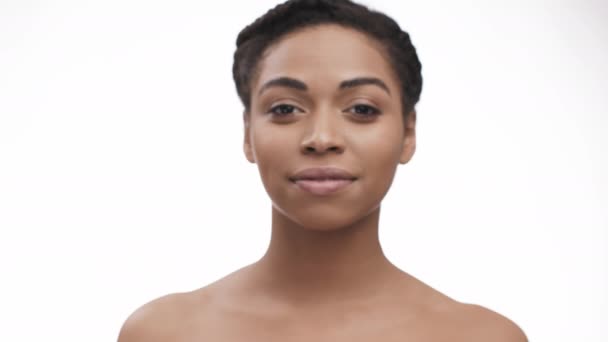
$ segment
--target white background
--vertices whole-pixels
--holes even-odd
[[[143,303],[167,293],[197,289],[263,256],[270,234],[270,202],[261,184],[256,166],[247,162],[242,152],[242,111],[230,74],[237,33],[278,1],[72,1],[0,0],[0,341],[113,341],[127,316]],[[423,64],[424,87],[418,109],[418,149],[411,163],[401,167],[383,204],[380,233],[385,252],[395,264],[455,299],[484,305],[516,321],[533,341],[608,341],[608,44],[608,2],[600,0],[526,1],[370,1],[364,2],[393,16],[411,36]]]

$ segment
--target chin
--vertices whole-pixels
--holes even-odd
[[[304,229],[314,231],[325,232],[336,231],[350,227],[368,216],[373,210],[366,211],[358,210],[355,208],[338,208],[326,205],[304,208],[299,208],[292,210],[286,210],[275,205],[275,209],[289,220],[300,226]],[[363,216],[361,212],[367,212]]]

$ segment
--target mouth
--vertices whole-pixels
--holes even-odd
[[[341,180],[354,180],[357,178],[347,171],[347,170],[335,167],[315,167],[304,169],[294,174],[289,180],[295,181],[306,180],[318,181]]]
[[[301,190],[308,192],[315,195],[328,195],[339,191],[346,188],[358,179],[344,169],[332,167],[322,167],[320,168],[310,168],[302,170],[288,179],[293,183]]]
[[[347,187],[352,184],[356,180],[346,179],[340,179],[310,180],[302,179],[300,180],[294,180],[293,183],[300,189],[315,195],[328,195],[339,191]]]

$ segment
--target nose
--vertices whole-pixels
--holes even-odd
[[[340,130],[339,123],[335,122],[341,119],[339,115],[328,110],[315,113],[310,117],[308,129],[301,143],[301,152],[304,154],[324,154],[328,152],[334,152],[341,155],[344,151],[344,144]]]

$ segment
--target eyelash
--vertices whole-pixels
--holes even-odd
[[[365,104],[356,104],[348,109],[357,109],[355,108],[361,109],[365,108],[367,110],[371,110],[372,114],[365,114],[355,113],[355,115],[364,119],[365,120],[370,120],[381,114],[380,110],[372,106]],[[272,107],[268,112],[268,114],[271,114],[276,117],[286,117],[293,113],[282,113],[280,114],[274,111],[281,108],[284,109],[289,108],[293,110],[298,107],[292,105],[286,104],[279,104]]]

